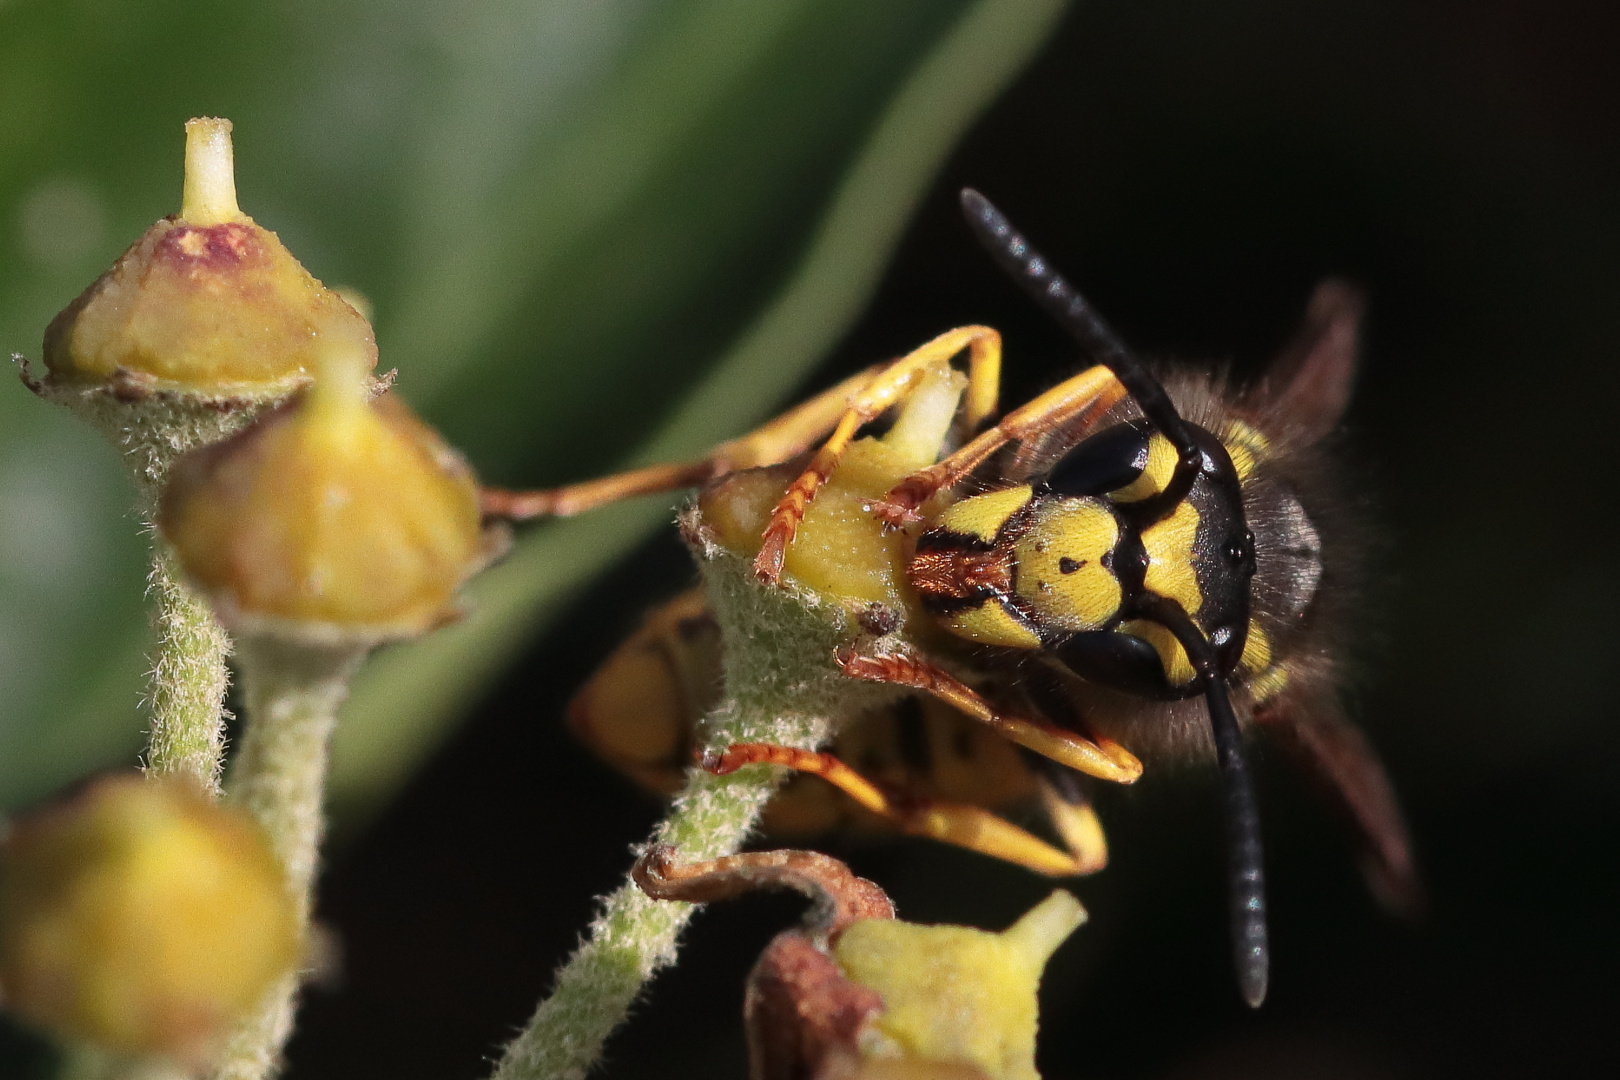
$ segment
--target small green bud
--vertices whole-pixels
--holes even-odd
[[[793,888],[814,900],[803,928],[785,931],[772,940],[750,975],[745,1007],[753,1080],[809,1076],[829,1080],[1040,1080],[1034,1063],[1039,979],[1049,957],[1087,917],[1079,902],[1067,892],[1057,890],[1004,932],[994,933],[961,926],[912,924],[895,919],[892,903],[874,883],[854,876],[846,865],[821,853],[787,850],[754,852],[684,865],[675,864],[673,847],[654,843],[631,871],[636,884],[655,899],[706,902],[769,888]]]
[[[1071,894],[1057,890],[1004,932],[994,933],[961,926],[911,924],[897,920],[869,919],[853,923],[838,937],[831,953],[846,977],[881,994],[884,1008],[870,1019],[860,1039],[862,1057],[962,1063],[979,1069],[991,1080],[1039,1080],[1034,1061],[1038,1011],[1036,995],[1044,965],[1058,946],[1085,920],[1085,912]]]
[[[186,781],[117,776],[99,779],[66,801],[45,807],[15,824],[0,853],[0,983],[6,1007],[57,1036],[85,1041],[121,1054],[170,1058],[195,1067],[206,1062],[231,1023],[248,1011],[297,960],[302,948],[292,898],[260,830],[242,814],[214,803]]]
[[[856,439],[846,450],[836,470],[809,505],[783,561],[785,577],[816,596],[859,608],[873,602],[902,608],[907,590],[905,568],[908,535],[884,529],[870,508],[904,478],[935,462],[967,380],[942,362],[922,377],[886,435]],[[799,463],[746,470],[731,474],[703,489],[698,500],[701,522],[723,548],[753,558],[774,507],[801,470]]]
[[[370,399],[370,354],[357,342],[330,342],[320,357],[314,389],[227,441],[194,452],[178,461],[160,502],[158,523],[192,582],[208,597],[223,625],[235,632],[315,645],[361,645],[417,635],[454,615],[454,594],[468,577],[485,564],[499,538],[482,530],[477,482],[463,460],[391,393]]]

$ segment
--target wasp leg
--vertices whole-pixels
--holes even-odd
[[[1051,845],[980,806],[890,795],[831,754],[760,743],[732,744],[722,752],[708,751],[701,760],[702,768],[717,775],[726,775],[748,765],[763,764],[778,766],[822,777],[868,810],[890,820],[904,833],[931,838],[1019,865],[1048,876],[1073,876],[1089,872],[1080,859]]]
[[[1098,365],[1068,379],[1006,415],[1002,420],[938,463],[914,473],[897,484],[874,510],[888,527],[898,527],[918,519],[917,509],[938,491],[954,486],[1003,446],[1013,441],[1024,441],[1057,428],[1083,414],[1100,415],[1128,394],[1125,388],[1108,368]]]
[[[1066,848],[1072,854],[1077,866],[1076,874],[1092,874],[1106,868],[1108,857],[1107,840],[1095,810],[1089,802],[1072,803],[1065,798],[1044,778],[1037,784],[1044,812]]]
[[[1046,819],[1086,875],[1105,869],[1108,859],[1108,848],[1106,838],[1081,776],[1073,771],[1031,751],[1019,749],[1036,779],[1036,790]]]
[[[910,687],[933,695],[1027,749],[1082,773],[1117,783],[1134,783],[1142,774],[1142,763],[1126,749],[1109,739],[1091,740],[1047,722],[1005,715],[997,711],[985,698],[939,666],[912,654],[864,655],[847,646],[836,650],[835,661],[845,675],[862,680]]]
[[[630,497],[660,493],[699,485],[734,471],[777,464],[793,458],[827,436],[847,410],[850,399],[861,391],[882,368],[878,366],[851,377],[745,435],[715,447],[705,458],[695,461],[658,464],[559,488],[525,491],[485,488],[480,491],[484,516],[516,520],[571,516]]]
[[[999,387],[1001,335],[988,327],[970,326],[948,331],[896,361],[869,379],[853,398],[829,437],[774,508],[753,568],[761,582],[774,585],[780,577],[785,554],[809,505],[822,485],[830,478],[842,455],[859,429],[902,400],[931,365],[947,360],[965,348],[969,349],[969,383],[964,406],[964,423],[979,424],[994,411]]]

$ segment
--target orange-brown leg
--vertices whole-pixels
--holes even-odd
[[[801,404],[746,435],[720,445],[699,461],[663,463],[553,489],[518,491],[495,488],[481,489],[484,516],[516,520],[570,516],[627,498],[696,486],[734,471],[780,463],[796,456],[828,435],[846,411],[849,402],[882,368],[872,368],[848,379]]]
[[[835,652],[835,661],[845,675],[863,680],[910,687],[933,695],[1014,742],[1056,762],[1093,777],[1119,783],[1134,783],[1142,774],[1142,763],[1124,747],[1108,739],[1091,740],[1047,722],[1008,716],[997,711],[990,702],[942,668],[912,653],[865,655],[846,645]]]
[[[1101,414],[1125,396],[1126,390],[1106,367],[1096,366],[1076,375],[1012,411],[996,424],[938,463],[914,473],[897,484],[874,510],[888,527],[898,527],[918,519],[917,509],[938,491],[955,485],[1008,442],[1025,440],[1053,430],[1083,414]]]
[[[890,795],[832,755],[762,743],[732,744],[722,752],[709,751],[702,759],[702,768],[721,776],[753,764],[775,765],[822,777],[869,810],[891,820],[904,833],[935,839],[1007,861],[1050,876],[1072,876],[1090,872],[1076,856],[1053,846],[979,806]]]
[[[860,428],[902,400],[929,366],[951,358],[965,348],[969,349],[969,383],[963,408],[963,421],[976,427],[994,411],[999,390],[1001,338],[995,330],[981,326],[968,326],[946,332],[871,377],[851,401],[829,437],[775,507],[753,566],[758,579],[773,586],[779,579],[785,554],[815,493],[831,477],[843,453]]]

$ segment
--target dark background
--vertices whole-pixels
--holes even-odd
[[[1007,334],[1009,402],[1056,380],[1076,362],[1062,338],[985,264],[956,219],[954,190],[969,182],[995,198],[1141,350],[1254,364],[1282,342],[1320,276],[1347,274],[1371,292],[1365,364],[1351,421],[1355,478],[1375,496],[1388,542],[1354,651],[1362,663],[1351,706],[1387,759],[1409,813],[1433,899],[1427,921],[1407,927],[1382,918],[1365,895],[1336,829],[1291,777],[1261,756],[1276,957],[1271,1000],[1255,1015],[1240,1005],[1228,967],[1217,804],[1210,776],[1159,771],[1101,804],[1115,856],[1107,872],[1076,886],[1093,919],[1054,960],[1043,995],[1042,1067],[1047,1077],[1398,1077],[1598,1075],[1613,1060],[1620,891],[1610,864],[1620,845],[1620,743],[1610,703],[1619,584],[1610,521],[1620,274],[1620,36],[1609,4],[1455,3],[1085,3],[951,159],[862,323],[815,380],[815,387],[961,323],[991,322]],[[486,701],[477,718],[379,821],[334,854],[319,908],[344,943],[342,981],[313,996],[291,1054],[293,1077],[473,1078],[522,1023],[659,810],[568,741],[559,718],[573,687],[553,672],[587,673],[646,608],[692,578],[684,554],[667,534],[601,581]],[[796,906],[760,899],[711,909],[696,919],[679,968],[665,974],[610,1049],[606,1076],[742,1076],[741,985],[750,961]],[[840,851],[894,894],[905,917],[1001,926],[1042,896],[1050,885],[990,861],[919,842]]]

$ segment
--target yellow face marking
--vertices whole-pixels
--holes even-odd
[[[1246,672],[1252,675],[1263,672],[1271,662],[1272,651],[1269,639],[1256,620],[1250,619],[1245,645],[1238,664]]]
[[[1173,445],[1161,433],[1155,432],[1149,437],[1147,462],[1141,474],[1129,484],[1108,496],[1117,502],[1135,502],[1154,496],[1166,489],[1174,473],[1179,457]]]
[[[1144,579],[1145,588],[1158,595],[1175,601],[1191,616],[1196,616],[1203,602],[1194,564],[1194,546],[1200,515],[1191,503],[1182,501],[1171,516],[1142,531],[1142,541],[1149,560]]]
[[[1114,616],[1123,598],[1119,582],[1103,564],[1103,557],[1112,551],[1119,538],[1119,524],[1108,507],[1093,499],[1051,498],[1042,501],[1035,520],[1013,548],[1017,566],[1016,593],[1039,614],[1041,620],[1056,629],[1075,632],[1098,629]]]
[[[1158,654],[1168,682],[1171,686],[1180,687],[1192,682],[1197,675],[1184,649],[1169,629],[1158,623],[1145,620],[1130,620],[1119,624],[1117,630],[1146,640]]]
[[[953,634],[983,644],[1017,648],[1036,649],[1041,643],[1039,636],[1027,625],[1008,611],[999,601],[990,600],[976,607],[940,616],[940,623]]]
[[[987,543],[992,542],[1006,520],[1029,502],[1032,496],[1032,489],[1028,484],[972,497],[956,503],[945,510],[938,518],[938,526],[952,532],[976,538]]]
[[[1286,664],[1280,664],[1266,669],[1248,683],[1248,690],[1255,705],[1262,705],[1273,699],[1285,689],[1289,680],[1289,670]]]
[[[1240,420],[1232,420],[1227,423],[1222,440],[1237,473],[1240,483],[1246,481],[1256,462],[1268,456],[1270,449],[1269,440],[1255,428]]]

